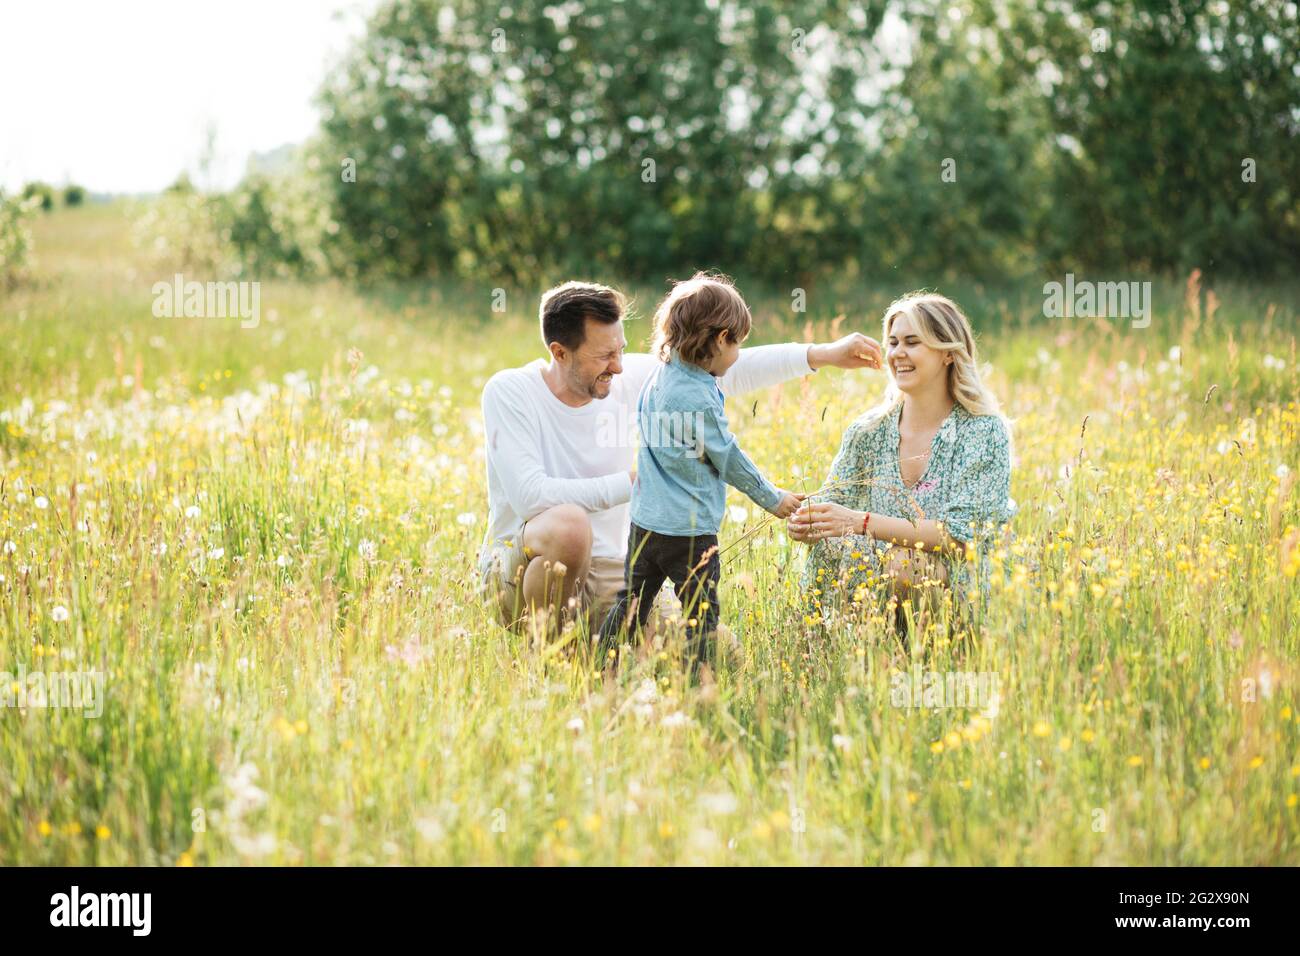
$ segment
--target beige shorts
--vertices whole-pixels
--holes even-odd
[[[523,613],[521,590],[523,574],[532,557],[522,545],[494,548],[481,569],[481,585],[485,600],[496,605],[499,619],[504,626],[513,627],[520,619]],[[589,629],[599,628],[608,610],[615,602],[624,582],[625,561],[607,557],[593,557],[586,577],[578,593],[580,613],[586,615]]]

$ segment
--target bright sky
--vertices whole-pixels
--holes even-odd
[[[375,0],[6,0],[0,11],[0,185],[11,191],[27,181],[74,182],[96,192],[152,192],[166,187],[184,170],[196,171],[209,124],[216,126],[215,158],[210,185],[227,188],[239,180],[249,154],[305,139],[319,120],[313,101],[328,66],[363,29],[364,16],[378,5]]]

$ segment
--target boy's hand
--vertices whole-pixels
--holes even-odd
[[[884,360],[880,344],[876,340],[857,332],[845,336],[832,343],[816,344],[809,346],[807,356],[809,366],[815,370],[823,366],[831,366],[847,369],[867,368],[880,369]]]
[[[786,519],[799,508],[800,504],[806,496],[792,493],[787,491],[781,491],[782,496],[776,505],[770,512],[778,518]]]

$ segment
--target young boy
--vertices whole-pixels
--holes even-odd
[[[656,309],[653,353],[663,362],[640,393],[637,420],[641,443],[630,509],[631,525],[624,586],[601,628],[598,650],[602,663],[614,647],[620,629],[628,624],[630,605],[635,608],[634,628],[645,626],[655,597],[665,580],[672,580],[687,622],[688,652],[695,662],[711,661],[718,613],[717,585],[720,574],[717,539],[729,483],[775,516],[785,519],[798,508],[801,497],[777,488],[761,474],[730,434],[717,377],[723,375],[736,361],[753,324],[749,309],[729,278],[699,272],[689,280],[676,285]]]

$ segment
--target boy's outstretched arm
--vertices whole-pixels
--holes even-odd
[[[725,417],[719,413],[711,410],[701,413],[699,418],[700,438],[705,455],[726,483],[738,489],[761,507],[779,517],[788,517],[798,507],[799,497],[776,487],[761,473],[739,446],[734,436],[730,433]]]

